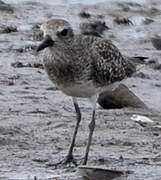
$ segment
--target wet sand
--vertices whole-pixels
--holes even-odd
[[[12,26],[17,28],[17,32],[5,33],[0,33],[0,109],[1,113],[0,120],[0,179],[5,180],[18,180],[22,179],[29,180],[33,180],[35,176],[39,180],[61,180],[70,179],[75,180],[79,178],[76,172],[77,168],[73,167],[63,167],[55,168],[52,164],[62,159],[66,154],[71,138],[71,131],[73,131],[75,124],[75,114],[71,99],[63,94],[49,81],[45,71],[41,68],[28,67],[16,68],[10,65],[18,61],[24,64],[31,63],[42,63],[42,54],[36,56],[34,48],[41,42],[35,40],[34,36],[35,32],[35,26],[40,24],[51,18],[63,18],[69,21],[73,26],[76,33],[78,33],[79,23],[87,20],[78,16],[79,12],[84,9],[91,14],[91,18],[100,18],[99,14],[105,17],[103,19],[110,28],[105,34],[104,38],[111,39],[124,55],[131,56],[148,56],[150,60],[156,60],[161,64],[161,51],[155,49],[152,45],[150,38],[152,35],[160,33],[161,4],[159,1],[155,3],[142,5],[131,3],[104,3],[89,6],[85,5],[57,6],[51,6],[33,2],[20,4],[11,4],[15,13],[7,11],[1,11],[0,22],[0,27]],[[134,93],[148,106],[148,110],[131,109],[127,108],[111,110],[107,110],[97,107],[96,126],[89,156],[89,165],[94,165],[133,171],[126,179],[132,180],[137,179],[157,180],[161,179],[161,91],[161,69],[155,69],[148,64],[139,71],[136,76],[128,79],[124,82],[133,93]],[[83,118],[80,127],[74,154],[79,165],[84,155],[88,132],[88,124],[91,118],[91,107],[89,102],[85,99],[79,100]],[[152,124],[143,125],[131,120],[132,114],[141,114],[146,116],[153,120]],[[128,18],[132,21],[133,25],[118,25],[112,21],[118,16],[123,16]],[[149,24],[145,24],[146,17],[155,21]]]

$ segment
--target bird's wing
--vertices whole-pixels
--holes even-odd
[[[98,82],[101,83],[105,83],[105,82],[109,84],[114,82],[116,81],[120,81],[126,77],[131,75],[134,71],[135,73],[135,66],[130,62],[126,59],[124,58],[120,52],[117,47],[108,40],[105,40],[100,38],[94,42],[93,43],[91,47],[91,55],[92,61],[94,68],[94,74],[97,79]]]
[[[107,40],[99,38],[99,40],[97,37],[97,40],[93,42],[92,47],[94,55],[95,54],[105,61],[108,62],[116,60],[119,58],[122,58],[122,56],[117,47],[113,44],[112,43],[110,40]]]

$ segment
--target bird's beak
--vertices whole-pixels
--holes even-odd
[[[54,41],[52,39],[49,35],[46,35],[44,38],[44,39],[41,44],[37,47],[37,52],[38,52],[50,46],[53,46],[54,45]]]

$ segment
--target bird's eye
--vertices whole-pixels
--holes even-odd
[[[66,36],[68,33],[68,29],[64,29],[59,33],[63,36]]]

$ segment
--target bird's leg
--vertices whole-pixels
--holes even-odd
[[[77,133],[81,119],[81,113],[78,105],[77,100],[74,96],[73,98],[73,102],[75,109],[77,117],[77,120],[73,135],[71,143],[69,148],[68,153],[66,157],[66,158],[61,161],[57,163],[52,164],[53,167],[53,165],[57,167],[59,165],[65,164],[63,165],[65,165],[71,162],[76,165],[77,165],[77,164],[73,157],[73,150],[75,143],[75,141]]]
[[[77,120],[73,135],[71,143],[69,148],[68,153],[65,160],[65,163],[73,162],[75,165],[76,163],[73,157],[73,150],[75,143],[77,133],[81,119],[81,114],[80,109],[78,105],[77,100],[74,96],[73,98],[73,102],[75,109],[77,117]]]
[[[88,156],[89,151],[92,139],[92,137],[95,127],[95,112],[96,104],[98,96],[99,95],[94,95],[96,96],[92,96],[90,99],[91,102],[93,106],[92,117],[92,119],[89,125],[89,133],[88,142],[86,148],[85,157],[84,158],[83,165],[86,165],[87,164]]]
[[[92,136],[94,131],[95,125],[95,109],[92,114],[92,119],[89,125],[89,130],[90,130],[89,134],[88,141],[87,145],[84,159],[83,164],[84,165],[88,164],[87,163],[89,150],[91,144]]]

